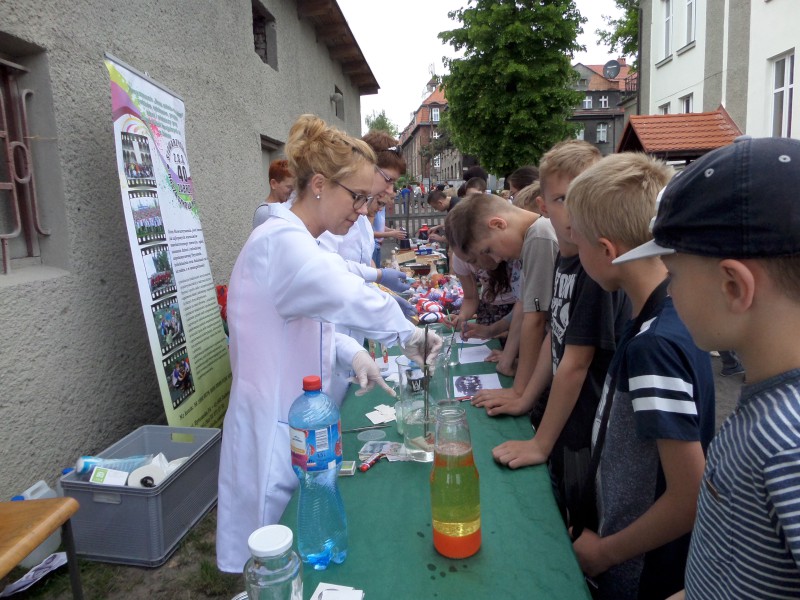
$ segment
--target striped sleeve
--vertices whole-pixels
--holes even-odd
[[[764,467],[763,473],[766,489],[770,497],[778,534],[783,536],[786,546],[792,554],[795,565],[800,565],[800,448],[792,448],[776,454],[769,458]]]
[[[696,400],[697,391],[694,383],[696,379],[687,356],[673,342],[657,336],[648,336],[647,341],[628,353],[632,358],[628,364],[628,390],[636,422],[638,436],[642,439],[671,439],[685,441],[698,441],[700,437],[699,417]]]

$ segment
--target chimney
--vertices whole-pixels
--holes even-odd
[[[626,66],[626,58],[624,57],[620,57],[619,56],[618,61],[621,66]]]

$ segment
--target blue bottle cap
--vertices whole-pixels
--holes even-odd
[[[16,495],[11,498],[11,501],[24,501],[25,499],[26,498],[22,495]]]

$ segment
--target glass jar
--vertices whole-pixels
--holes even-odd
[[[292,549],[293,533],[288,527],[281,525],[268,525],[257,530],[251,534],[248,540],[251,556],[244,568],[245,587],[249,600],[303,600],[302,572],[302,563],[297,555]]]
[[[434,547],[443,556],[458,559],[472,556],[479,550],[481,543],[481,530],[479,476],[474,460],[465,409],[459,406],[440,406],[436,412],[435,431],[434,462],[430,477],[432,522]]]

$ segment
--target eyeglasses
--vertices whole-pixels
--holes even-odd
[[[388,151],[400,156],[402,155],[402,148],[399,146],[393,146],[386,148],[385,151]]]
[[[353,209],[357,211],[366,204],[373,200],[373,196],[357,193],[338,181],[333,181],[333,183],[337,184],[348,192],[351,196],[353,200]]]
[[[387,184],[393,183],[397,180],[396,179],[390,176],[384,171],[379,167],[376,164],[375,167],[376,171],[380,174]]]

